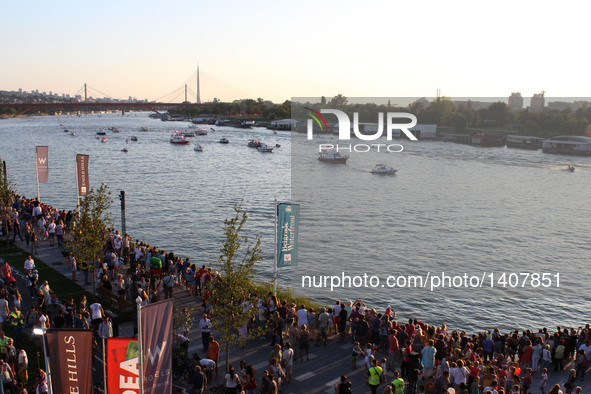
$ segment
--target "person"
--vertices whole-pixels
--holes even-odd
[[[585,373],[588,365],[588,361],[584,349],[577,350],[575,363],[576,367],[577,377],[581,379],[581,381],[584,381]]]
[[[250,365],[249,364],[246,368],[246,374],[244,379],[242,382],[243,387],[246,392],[246,394],[254,394],[255,390],[257,387],[255,372],[254,366]]]
[[[402,394],[404,391],[405,384],[404,380],[400,377],[400,374],[398,370],[395,370],[393,374],[393,379],[390,385],[392,388],[392,393],[395,394]]]
[[[93,329],[97,330],[99,326],[102,321],[104,316],[104,312],[102,306],[96,298],[94,303],[90,305],[91,314]]]
[[[301,304],[300,308],[296,313],[296,314],[298,321],[298,325],[301,327],[305,325],[307,326],[308,324],[308,313],[306,309],[304,304]]]
[[[554,371],[556,372],[565,370],[564,369],[563,363],[565,352],[564,340],[560,339],[558,343],[558,345],[554,350]]]
[[[213,336],[209,336],[208,338],[208,342],[209,344],[207,350],[208,358],[212,360],[216,363],[215,369],[216,381],[218,378],[218,368],[217,364],[219,359],[220,347],[219,343],[215,340]]]
[[[0,360],[0,375],[3,387],[3,392],[11,392],[11,387],[13,387],[13,381],[15,380],[15,376],[9,363],[4,361],[5,360]]]
[[[340,337],[339,341],[336,342],[340,343],[344,343],[346,335],[346,331],[347,319],[348,316],[346,308],[344,304],[340,304],[340,308],[341,308],[338,315],[338,321],[337,326]]]
[[[35,264],[33,259],[32,259],[31,255],[28,255],[27,259],[25,260],[24,267],[25,271],[27,271],[35,269]]]
[[[294,353],[290,343],[286,341],[285,348],[287,348],[283,351],[281,364],[285,371],[286,379],[286,384],[289,384],[291,381],[293,369]]]
[[[202,338],[202,342],[205,353],[206,352],[208,351],[209,342],[209,338],[211,334],[211,322],[208,318],[207,314],[205,313],[204,313],[201,320],[199,321],[199,325],[201,330]]]
[[[239,386],[240,382],[239,376],[236,374],[235,369],[231,364],[228,370],[228,372],[223,379],[225,379],[225,383],[226,393],[231,394],[236,394],[237,392],[237,387]]]
[[[434,347],[434,340],[430,339],[427,346],[426,346],[421,350],[422,358],[421,358],[424,369],[423,373],[427,379],[429,377],[433,374],[433,370],[435,361],[435,356],[437,351]]]
[[[568,376],[567,380],[564,384],[564,386],[566,390],[565,394],[571,394],[575,388],[576,384],[576,371],[575,369],[571,369]]]
[[[213,360],[206,358],[201,358],[201,359],[197,357],[196,360],[201,367],[207,379],[208,384],[212,379],[212,373],[215,368],[216,368],[216,364]]]
[[[278,390],[281,390],[281,384],[283,380],[285,377],[285,373],[280,364],[278,359],[277,358],[273,358],[271,362],[270,371],[273,375],[275,377],[276,383]]]
[[[317,330],[318,334],[315,346],[319,346],[321,339],[325,346],[327,345],[327,332],[329,321],[329,314],[326,312],[324,307],[320,307],[319,314],[317,320]]]
[[[28,359],[26,351],[23,349],[18,349],[18,360],[17,358],[18,365],[18,370],[17,370],[19,378],[21,382],[27,382],[28,380]]]
[[[377,394],[377,389],[382,380],[383,376],[383,371],[382,367],[378,366],[376,359],[372,359],[371,363],[371,367],[367,370],[367,383],[369,384],[370,390],[372,394]]]
[[[171,298],[173,298],[174,281],[174,277],[170,271],[168,271],[164,277],[163,280],[163,284],[165,297],[166,299]]]
[[[0,330],[2,330],[2,324],[4,321],[8,321],[8,320],[10,313],[9,308],[9,304],[4,294],[0,295]]]
[[[304,352],[306,353],[306,357],[308,361],[309,359],[309,337],[310,339],[309,333],[305,324],[301,325],[300,331],[298,335],[299,348],[300,358],[302,362],[303,360],[303,356]]]
[[[547,368],[543,368],[542,371],[540,380],[539,385],[540,390],[542,394],[545,394],[545,391],[548,380]]]
[[[17,307],[13,307],[13,311],[10,313],[10,317],[11,325],[13,329],[14,337],[16,345],[20,347],[22,338],[24,337],[25,331],[24,324],[24,320],[21,312]]]
[[[270,367],[274,358],[276,358],[280,361],[278,362],[282,362],[282,357],[283,357],[281,345],[277,344],[278,345],[275,345],[273,350],[270,353],[268,358],[269,366]]]
[[[113,329],[112,325],[111,320],[110,318],[105,316],[99,326],[98,331],[99,337],[104,339],[113,337]]]
[[[337,384],[335,384],[335,394],[352,394],[352,389],[351,391],[352,384],[350,380],[348,380],[347,376],[343,374],[342,376],[341,374],[340,382]]]
[[[207,388],[207,379],[204,373],[203,373],[200,365],[195,366],[195,371],[192,377],[190,382],[191,386],[189,390],[189,394],[200,394],[204,392]]]

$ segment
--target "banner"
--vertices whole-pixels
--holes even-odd
[[[139,393],[139,371],[138,344],[137,339],[123,338],[106,338],[107,385],[107,392],[110,394],[128,394]]]
[[[143,377],[144,386],[142,391],[146,394],[172,394],[172,331],[173,299],[166,300],[150,304],[141,308],[140,318],[141,320],[141,332],[140,330]]]
[[[78,196],[86,196],[89,189],[89,182],[88,169],[89,155],[76,154],[77,174]]]
[[[48,146],[36,146],[36,159],[37,179],[38,183],[48,183]]]
[[[298,228],[300,207],[299,204],[283,203],[279,203],[277,206],[277,267],[297,266],[297,254],[298,232]]]
[[[93,392],[92,349],[92,331],[87,330],[55,329],[50,329],[46,331],[47,349],[51,371],[52,388],[54,393],[89,393]]]

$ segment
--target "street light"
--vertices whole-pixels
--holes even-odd
[[[50,368],[49,357],[47,351],[45,336],[46,332],[46,324],[47,318],[43,314],[39,319],[41,324],[41,328],[34,328],[33,332],[35,336],[36,335],[42,336],[42,340],[45,360],[48,389],[48,394],[53,394],[51,379],[51,372]]]

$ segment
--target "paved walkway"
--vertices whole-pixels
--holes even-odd
[[[352,389],[354,393],[369,393],[369,387],[364,383],[365,373],[362,359],[358,360],[356,369],[352,370],[350,359],[352,347],[350,343],[338,343],[334,335],[329,341],[328,345],[317,347],[312,344],[310,348],[310,361],[296,361],[293,368],[293,379],[291,383],[282,386],[282,393],[334,393],[334,384],[339,381],[341,374],[346,374],[352,382]],[[268,369],[268,356],[272,349],[267,341],[262,339],[250,340],[244,348],[239,347],[231,349],[230,356],[230,363],[238,370],[239,361],[243,359],[249,364],[254,366],[259,387],[263,371]],[[184,289],[174,288],[174,299],[182,305],[196,305],[198,313],[193,316],[193,327],[189,335],[190,343],[188,354],[198,353],[201,357],[205,357],[198,327],[198,322],[201,317],[202,307]],[[71,271],[65,267],[63,257],[58,247],[49,247],[48,241],[40,241],[40,247],[36,257],[64,275],[67,279],[71,280]],[[556,383],[563,385],[567,377],[567,372],[559,373],[550,372],[546,392]],[[133,333],[133,323],[129,322],[119,325],[119,337],[131,337]],[[219,378],[217,383],[222,384],[225,367],[225,352],[221,349],[219,364]],[[591,378],[584,381],[577,380],[577,385],[583,388],[583,393],[591,393]],[[79,272],[75,282],[92,293],[92,285],[85,285],[83,274]],[[536,376],[530,390],[533,394],[539,392],[539,376]],[[174,382],[177,387],[188,388],[187,384],[182,381]],[[24,242],[16,241],[17,246],[29,251]],[[381,358],[383,354],[377,353],[377,359]],[[23,294],[28,294],[28,290],[24,289]],[[383,386],[377,391],[382,392]]]

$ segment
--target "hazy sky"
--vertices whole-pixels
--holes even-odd
[[[112,97],[158,99],[187,83],[195,91],[195,69],[200,64],[202,100],[262,97],[278,102],[294,97],[344,94],[349,97],[407,97],[434,96],[438,88],[447,96],[482,97],[506,97],[515,90],[527,97],[544,89],[548,96],[588,97],[590,93],[589,17],[591,6],[584,2],[497,1],[493,2],[423,0],[357,1],[150,1],[26,1],[3,1],[0,17],[0,90],[38,90],[75,94],[84,83]],[[172,95],[163,99],[180,101],[184,97]]]

